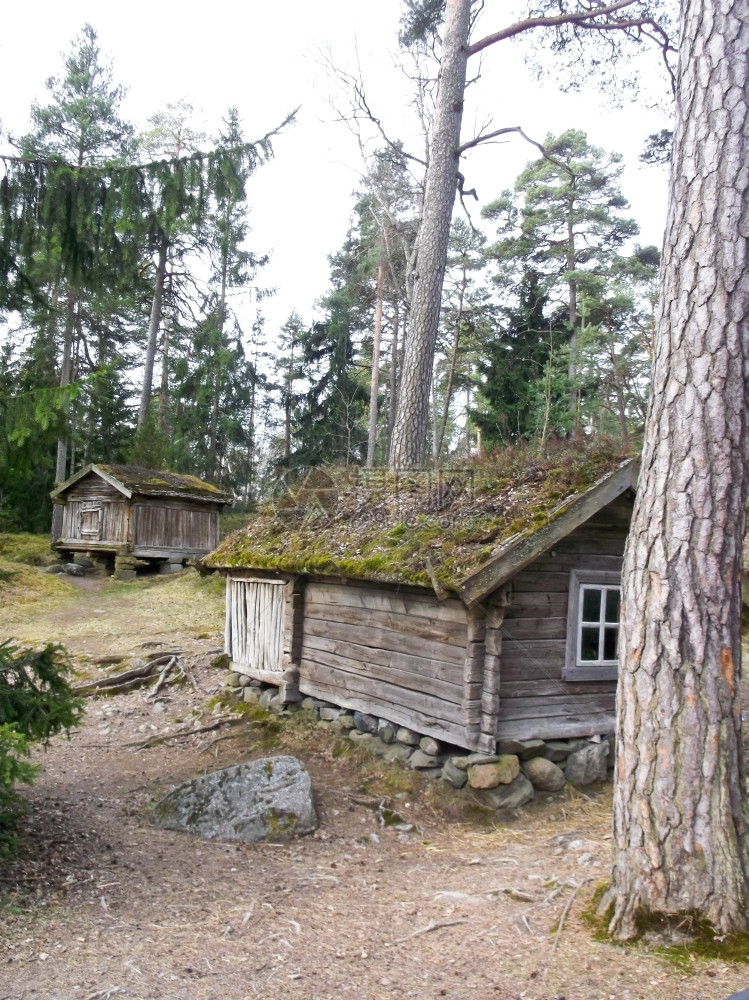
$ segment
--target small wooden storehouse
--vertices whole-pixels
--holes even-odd
[[[490,468],[394,477],[365,470],[338,473],[325,483],[318,472],[286,503],[266,508],[246,529],[228,537],[203,563],[226,574],[226,648],[237,671],[279,686],[286,701],[307,694],[350,710],[358,710],[468,749],[492,752],[499,739],[556,739],[610,734],[614,727],[621,564],[632,511],[638,468],[633,460],[576,462],[568,455],[553,470],[530,466],[507,474]]]
[[[52,545],[62,554],[86,553],[106,557],[128,556],[143,560],[170,560],[174,562],[203,556],[217,546],[219,537],[219,513],[222,507],[232,502],[232,498],[221,490],[192,476],[161,472],[128,465],[90,464],[69,478],[50,494],[54,502]]]

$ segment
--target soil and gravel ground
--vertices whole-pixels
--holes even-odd
[[[188,736],[188,730],[212,725],[231,712],[213,701],[223,675],[209,664],[221,644],[222,599],[216,583],[184,574],[178,578],[143,580],[129,587],[85,578],[40,598],[0,603],[0,639],[64,641],[86,678],[128,666],[96,666],[100,657],[178,649],[200,688],[170,686],[154,705],[141,691],[88,702],[87,718],[69,739],[57,738],[38,757],[45,769],[28,796],[30,811],[21,828],[22,855],[0,868],[0,1000],[134,1000],[277,1000],[420,998],[528,1000],[720,1000],[749,984],[749,967],[691,957],[685,948],[680,966],[659,955],[656,943],[623,949],[593,940],[581,916],[609,865],[609,789],[544,799],[501,822],[489,821],[464,800],[411,773],[381,766],[307,720],[278,725],[255,718]],[[153,801],[171,786],[203,771],[271,752],[292,752],[306,762],[314,780],[320,819],[317,834],[291,843],[254,845],[217,843],[152,828],[147,817]],[[410,834],[379,826],[377,807],[384,796],[417,828]],[[142,748],[151,737],[171,738]]]

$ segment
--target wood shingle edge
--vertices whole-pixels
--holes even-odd
[[[500,550],[477,570],[464,579],[460,587],[460,596],[468,607],[480,601],[581,525],[597,512],[629,489],[635,490],[639,473],[639,462],[630,458],[615,471],[604,477],[582,494],[572,499],[547,524],[504,543]]]

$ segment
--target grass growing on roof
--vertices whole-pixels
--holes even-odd
[[[561,443],[541,454],[528,447],[513,447],[461,468],[392,473],[385,469],[368,470],[355,467],[310,470],[306,477],[302,474],[289,492],[264,505],[245,528],[228,536],[204,562],[210,567],[244,567],[294,573],[340,576],[431,587],[436,579],[447,591],[456,591],[461,581],[493,556],[498,546],[516,534],[541,528],[561,512],[566,501],[583,492],[629,457],[617,447],[600,440],[578,444]]]

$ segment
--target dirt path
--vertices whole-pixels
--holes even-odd
[[[171,688],[153,705],[140,692],[90,702],[86,719],[69,741],[60,738],[41,756],[45,771],[29,796],[32,808],[24,826],[25,856],[0,870],[0,1000],[55,1000],[121,998],[200,1000],[317,1000],[413,998],[532,1000],[719,1000],[747,985],[747,968],[686,958],[682,969],[663,961],[650,946],[624,950],[593,941],[580,916],[608,865],[608,792],[536,802],[501,826],[442,812],[440,794],[429,780],[398,770],[384,770],[352,747],[346,754],[333,736],[311,723],[294,722],[279,733],[260,723],[180,738],[189,727],[210,725],[219,718],[210,702],[222,677],[209,663],[220,643],[221,599],[215,587],[183,578],[119,588],[108,584],[77,589],[66,605],[0,610],[0,638],[64,640],[82,666],[100,655],[179,648],[201,689]],[[317,793],[321,828],[314,836],[286,845],[219,844],[152,828],[147,821],[151,802],[170,786],[207,769],[280,750],[295,753],[308,764]],[[375,808],[384,794],[417,829],[412,835],[379,826]],[[172,736],[172,741],[138,749],[150,736]]]

